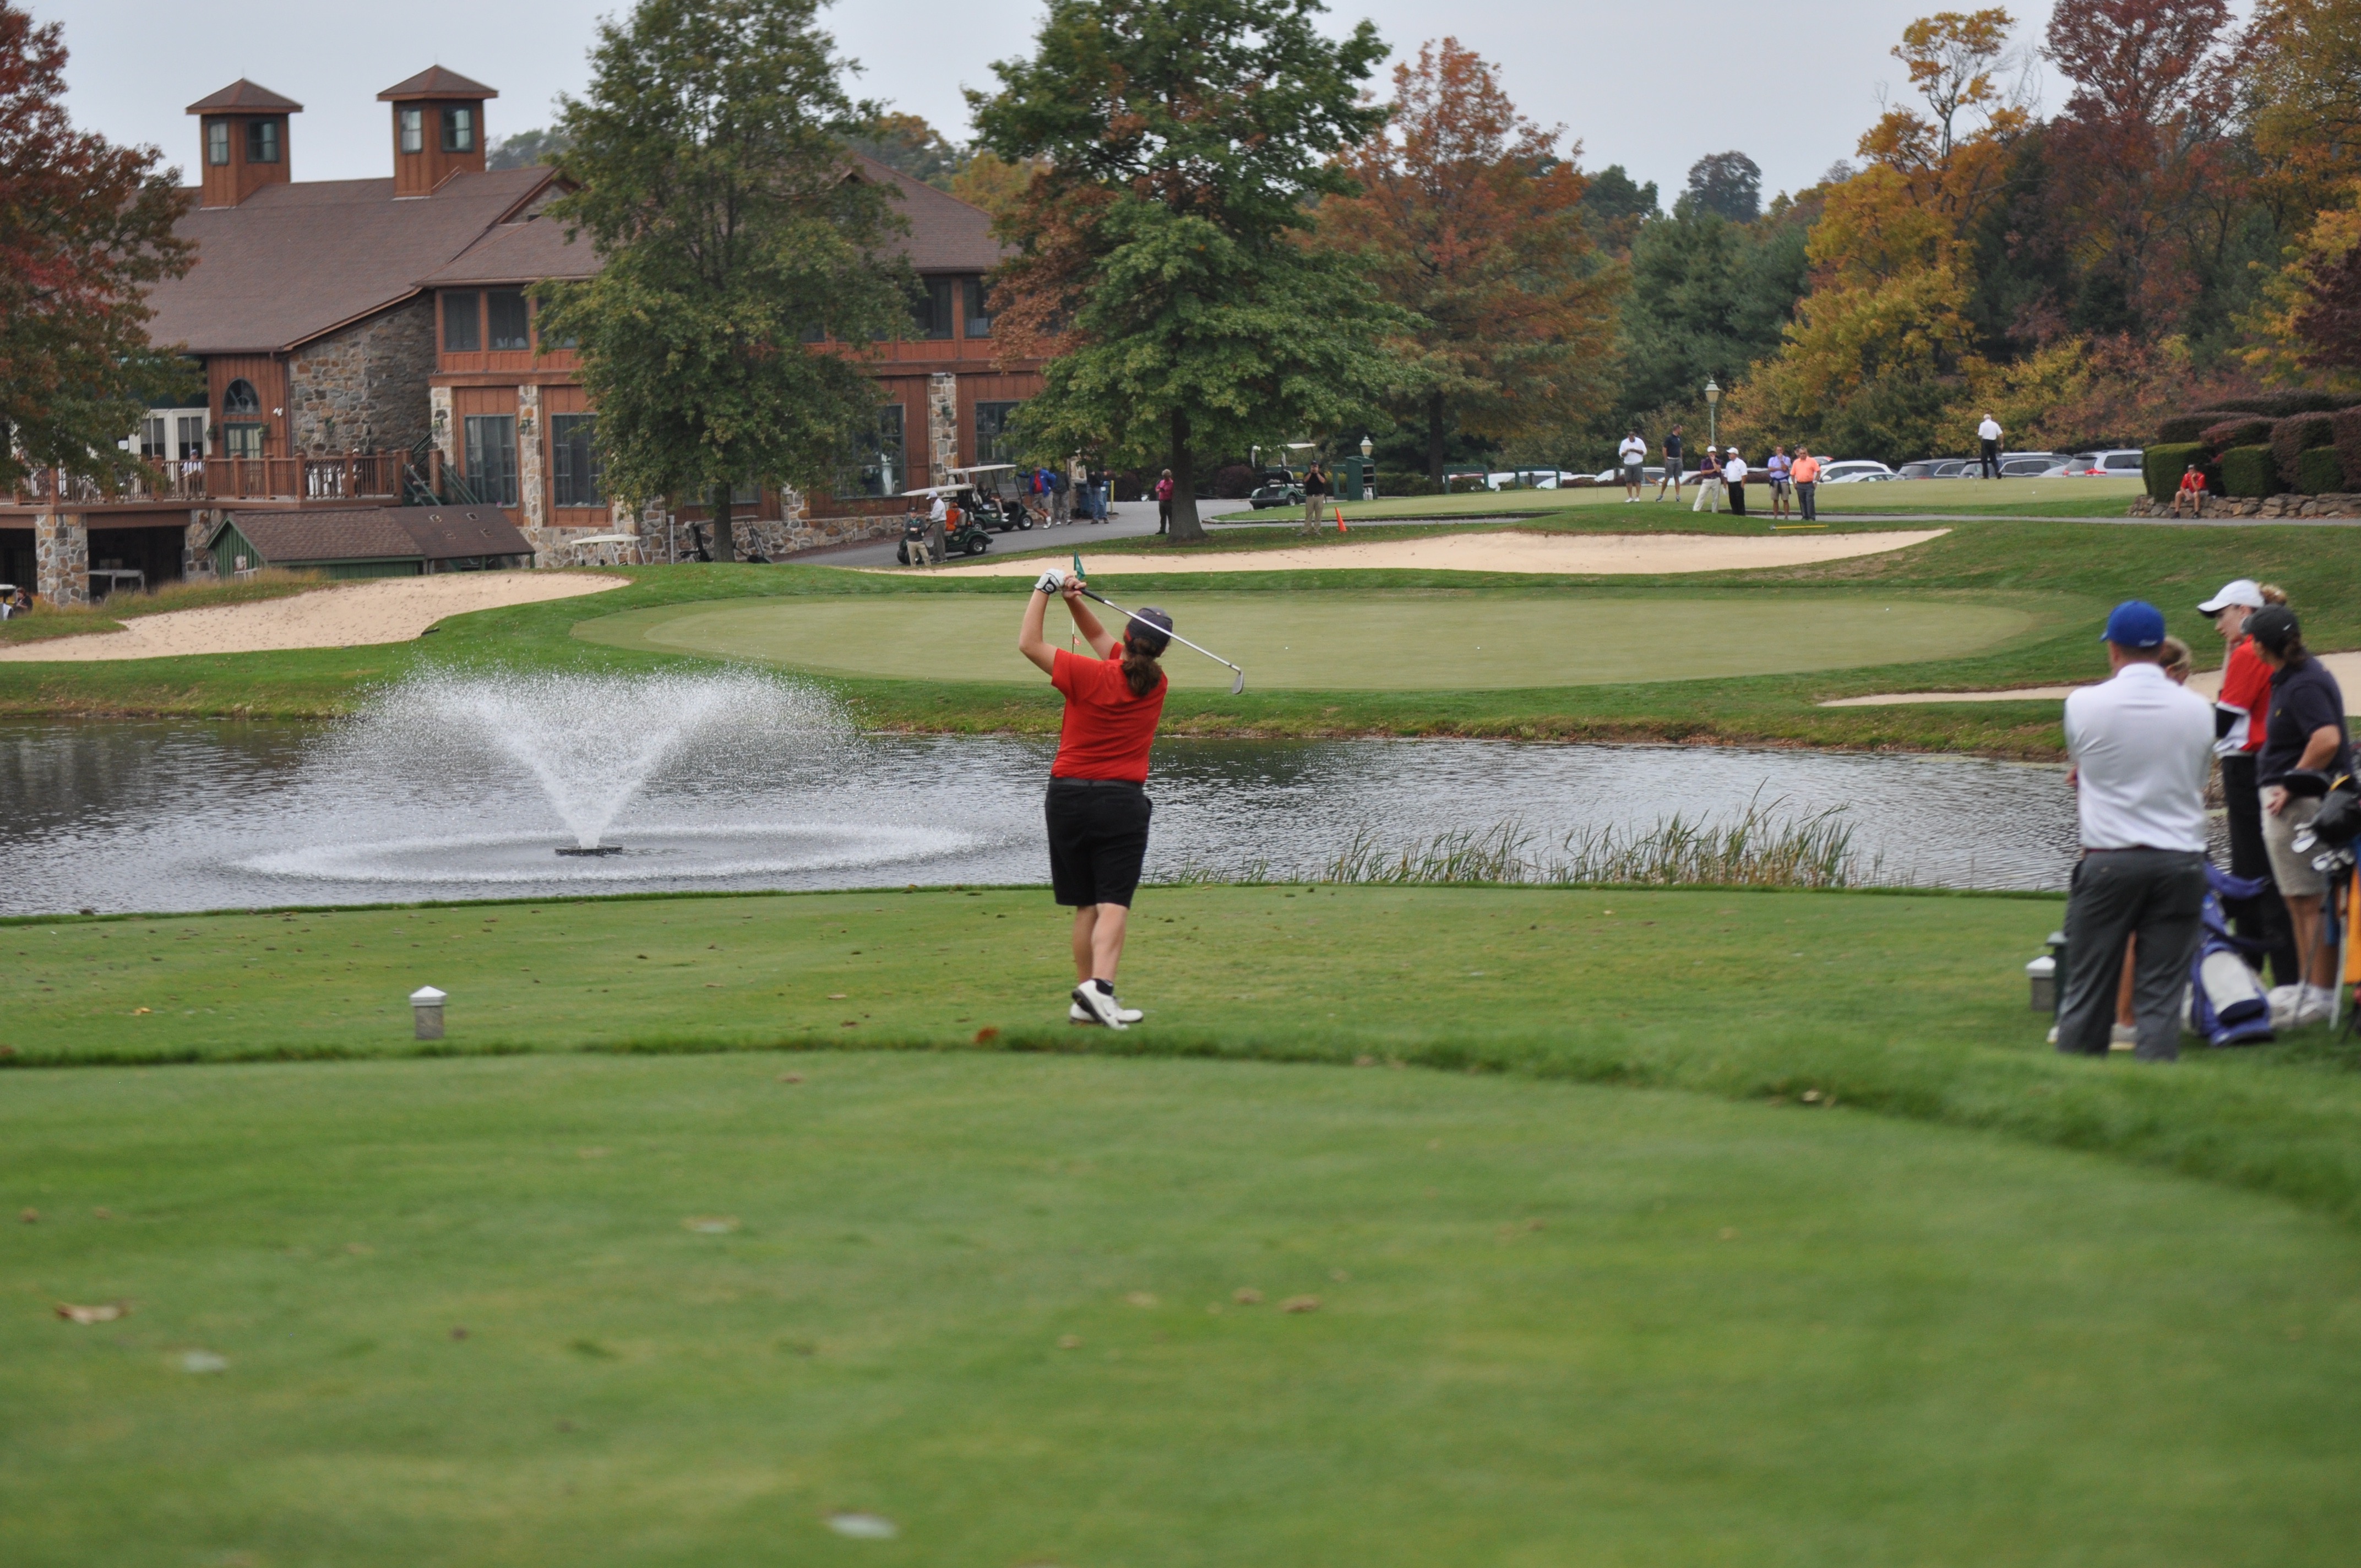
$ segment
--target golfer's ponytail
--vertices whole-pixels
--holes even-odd
[[[2288,595],[2282,587],[2274,584],[2264,584],[2259,586],[2258,594],[2266,605],[2287,606],[2289,602]]]
[[[1162,674],[1159,662],[1161,649],[1152,652],[1145,651],[1138,646],[1138,641],[1147,640],[1126,637],[1121,666],[1127,686],[1135,697],[1143,698],[1154,691]]]

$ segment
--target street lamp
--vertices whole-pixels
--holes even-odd
[[[1366,433],[1358,445],[1365,461],[1372,460],[1374,452],[1374,444],[1372,440]]]
[[[1710,377],[1703,391],[1708,404],[1708,444],[1710,448],[1718,445],[1718,433],[1717,426],[1718,406],[1722,390]]]

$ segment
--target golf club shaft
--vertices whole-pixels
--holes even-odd
[[[1242,668],[1202,647],[1163,628],[1144,620],[1133,612],[1083,587],[1081,595],[1125,616],[1128,620],[1137,620],[1160,634],[1183,644],[1243,675]]]

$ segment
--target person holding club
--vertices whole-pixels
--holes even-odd
[[[1141,876],[1153,808],[1144,788],[1151,746],[1163,708],[1169,681],[1159,661],[1171,639],[1171,618],[1152,606],[1127,612],[1125,636],[1112,637],[1086,604],[1084,579],[1052,567],[1038,578],[1023,614],[1018,648],[1067,699],[1044,806],[1055,902],[1075,908],[1071,944],[1077,979],[1069,1013],[1071,1021],[1124,1029],[1143,1015],[1119,1003],[1115,990],[1133,898]],[[1051,597],[1063,598],[1076,630],[1093,650],[1089,658],[1048,643],[1043,624]]]

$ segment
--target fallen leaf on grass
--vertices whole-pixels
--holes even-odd
[[[133,1009],[133,1015],[144,1015],[152,1014],[152,1009],[145,1005]]]
[[[470,1331],[463,1326],[454,1326],[450,1332],[450,1338],[456,1342],[462,1342],[470,1337]]]
[[[804,1081],[802,1074],[791,1072],[784,1072],[777,1075],[777,1081],[791,1084],[799,1084]]]
[[[1148,1309],[1157,1307],[1159,1303],[1159,1298],[1150,1292],[1136,1291],[1128,1294],[1125,1299],[1128,1303],[1138,1308]]]
[[[1072,1334],[1061,1335],[1057,1343],[1059,1349],[1068,1350],[1079,1348],[1082,1343],[1080,1337]]]
[[[682,1222],[684,1227],[697,1234],[716,1234],[731,1233],[739,1229],[741,1222],[734,1216],[690,1216]]]
[[[1319,1310],[1322,1303],[1316,1296],[1306,1295],[1290,1298],[1281,1303],[1280,1310],[1286,1313],[1303,1313]]]
[[[94,1218],[101,1220],[110,1220],[114,1217],[110,1209],[104,1206],[93,1208],[93,1213]]]
[[[38,1210],[29,1207],[23,1210],[20,1214],[20,1222],[27,1224],[38,1223],[39,1219]]]
[[[132,1309],[127,1301],[115,1301],[104,1303],[83,1305],[60,1302],[56,1304],[56,1314],[61,1319],[85,1325],[116,1321],[129,1314]]]
[[[1719,1231],[1719,1240],[1726,1242],[1736,1239],[1739,1234],[1736,1229],[1725,1227]]]
[[[1241,1288],[1234,1292],[1233,1299],[1237,1303],[1243,1305],[1259,1304],[1264,1299],[1263,1292],[1252,1288]]]
[[[847,993],[828,993],[826,999],[830,1000],[843,1000],[848,999]]]
[[[997,1039],[1001,1031],[995,1026],[985,1026],[978,1030],[973,1037],[973,1044],[981,1046],[989,1044]]]

